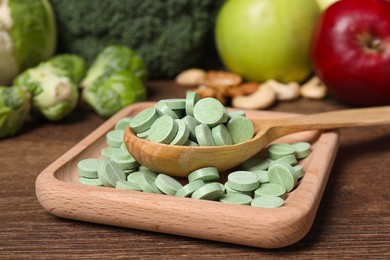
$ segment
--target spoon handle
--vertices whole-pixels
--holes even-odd
[[[270,120],[266,122],[263,120],[255,120],[256,128],[260,129],[265,124],[275,136],[281,136],[292,133],[309,130],[317,130],[334,129],[346,127],[355,127],[390,124],[390,106],[384,106],[382,107],[376,107],[353,109],[343,110],[300,116],[289,118]]]

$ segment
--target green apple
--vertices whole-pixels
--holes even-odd
[[[312,35],[320,10],[316,1],[312,0],[231,0],[227,0],[219,11],[216,22],[215,33],[215,41],[220,58],[227,69],[241,75],[247,80],[261,82],[270,79],[274,79],[281,82],[302,81],[306,79],[312,71],[309,55]]]

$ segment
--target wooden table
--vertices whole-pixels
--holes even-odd
[[[347,258],[390,259],[390,253],[390,126],[372,127],[340,130],[340,148],[313,226],[307,236],[294,245],[281,249],[269,250],[196,239],[82,222],[55,217],[44,210],[36,200],[34,183],[36,178],[42,170],[105,121],[82,104],[68,119],[57,123],[41,121],[36,121],[25,126],[24,131],[18,136],[0,141],[0,259],[41,259],[82,258],[116,259],[133,257],[152,258],[167,258],[172,259],[181,257],[204,258],[271,258],[294,257],[313,259]],[[347,106],[329,97],[320,101],[301,100],[290,102],[278,103],[269,110],[308,114],[347,108]],[[148,83],[149,100],[157,100],[164,98],[183,97],[186,92],[168,81],[154,81]]]

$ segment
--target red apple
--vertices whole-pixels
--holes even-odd
[[[315,72],[328,88],[333,95],[346,103],[365,106],[390,104],[390,1],[386,0],[342,0],[330,6],[322,15],[315,30],[311,51],[311,56]]]

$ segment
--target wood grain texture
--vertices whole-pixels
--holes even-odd
[[[192,238],[83,222],[56,217],[46,212],[36,199],[34,186],[36,178],[41,171],[103,123],[105,121],[81,105],[76,113],[65,121],[56,123],[40,122],[29,124],[22,134],[16,137],[0,141],[0,259],[79,259],[108,258],[113,259],[144,258],[168,259],[177,258],[211,258],[278,259],[283,258],[316,259],[342,258],[355,259],[390,259],[390,199],[388,189],[390,183],[388,162],[390,157],[390,127],[384,126],[340,130],[340,143],[339,150],[312,228],[304,238],[291,246],[275,250],[269,250]],[[328,99],[319,101],[301,100],[294,102],[279,103],[269,110],[308,114],[350,108],[329,97]],[[168,81],[155,81],[148,84],[149,96],[150,100],[158,100],[162,98],[183,97],[184,91]]]

